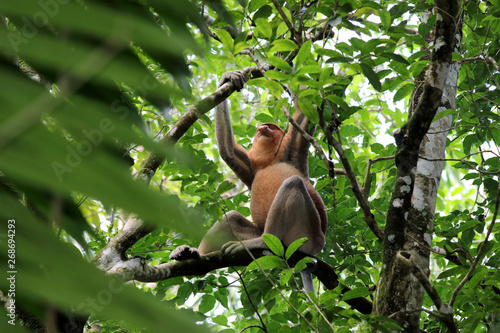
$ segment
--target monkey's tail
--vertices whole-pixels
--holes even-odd
[[[304,288],[306,292],[313,292],[314,294],[314,288],[312,274],[310,271],[304,270],[302,272],[301,270],[301,275],[303,283]]]

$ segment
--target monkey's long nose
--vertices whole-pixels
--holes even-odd
[[[268,137],[272,137],[272,131],[269,127],[269,126],[265,124],[258,126],[257,131],[262,135]]]

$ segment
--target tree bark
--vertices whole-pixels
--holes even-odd
[[[426,76],[418,104],[411,117],[395,136],[398,144],[398,151],[396,156],[397,178],[387,217],[383,253],[383,266],[376,297],[375,313],[390,317],[397,321],[405,332],[419,332],[420,315],[425,290],[422,285],[423,277],[417,278],[414,272],[423,272],[426,277],[429,273],[429,261],[431,238],[428,232],[432,231],[436,200],[445,154],[447,133],[451,125],[451,116],[444,117],[431,124],[432,118],[441,111],[454,108],[459,65],[451,63],[451,55],[460,43],[461,36],[457,22],[458,11],[460,4],[460,0],[435,1],[437,15],[431,65]],[[449,329],[456,329],[452,320]]]

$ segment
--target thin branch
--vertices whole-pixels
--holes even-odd
[[[462,248],[457,248],[451,251],[450,251],[445,247],[446,254],[447,256],[451,255],[455,253],[459,253],[459,252],[463,254],[467,259],[468,260],[472,263],[473,261],[473,259],[469,253],[470,252],[468,252]]]
[[[329,326],[332,331],[332,332],[336,333],[336,330],[326,316],[324,312],[318,305],[311,297],[307,291],[303,288],[301,290],[302,293],[314,307],[323,319]],[[289,264],[287,260],[285,260],[285,263],[287,267],[292,272],[292,268]],[[300,288],[295,278],[293,278],[293,282],[294,281],[297,288],[297,289],[301,289]]]
[[[370,175],[375,174],[370,171],[372,165],[377,162],[382,161],[390,160],[396,158],[393,156],[387,156],[385,157],[378,157],[374,159],[369,159],[368,162],[366,171],[365,178],[362,189],[361,189],[364,195],[366,196],[370,193],[366,193],[366,189],[368,188],[370,179]]]
[[[245,283],[242,276],[237,270],[233,268],[237,275],[238,275],[239,279],[241,282],[245,292],[251,305],[254,309],[255,312],[258,317],[260,322],[261,322],[262,327],[258,326],[254,326],[256,327],[260,327],[263,331],[268,332],[267,328],[258,310],[258,309],[253,302],[251,298]]]
[[[452,306],[446,306],[441,299],[436,289],[430,282],[426,275],[418,266],[413,263],[412,274],[418,279],[425,290],[432,300],[434,304],[439,312],[439,314],[433,313],[436,317],[446,325],[448,329],[451,333],[459,332],[455,322],[453,316]]]
[[[257,260],[257,256],[255,254],[253,250],[253,252],[246,247],[244,243],[243,244],[240,239],[240,243],[244,246],[244,251],[252,260],[258,267],[260,271],[264,276],[277,291],[285,302],[287,303],[289,307],[299,315],[315,332],[319,333],[309,321],[290,301],[283,293],[269,275],[263,268]],[[267,255],[261,249],[263,255]],[[238,265],[242,264],[238,262]]]
[[[331,39],[335,35],[329,22],[329,20],[327,20],[323,25],[317,28],[314,35],[309,38],[310,39],[314,42],[321,40]]]
[[[477,253],[476,258],[473,262],[467,274],[466,275],[454,290],[449,303],[450,307],[453,307],[453,305],[459,292],[463,287],[467,281],[471,278],[477,266],[481,260],[485,250],[487,244],[489,240],[488,239],[491,234],[495,224],[497,217],[499,208],[500,200],[500,185],[499,183],[496,200],[494,214],[486,235],[484,240],[481,244],[479,248]]]
[[[406,235],[413,240],[413,241],[418,243],[419,245],[420,246],[435,254],[443,256],[451,262],[455,263],[458,266],[462,266],[462,262],[461,264],[459,257],[457,255],[453,255],[454,252],[457,252],[457,250],[451,251],[451,252],[445,248],[445,249],[440,248],[436,246],[432,247],[432,248],[428,245],[422,242],[409,233]]]
[[[281,7],[277,2],[277,0],[272,0],[273,3],[276,9],[291,32],[293,37],[296,41],[299,46],[299,48],[302,44],[302,39],[300,34],[298,34],[293,25],[288,18],[284,12]]]
[[[327,139],[329,144],[334,147],[347,174],[348,179],[350,180],[351,188],[363,212],[365,221],[374,234],[382,241],[384,237],[384,233],[375,220],[374,216],[371,212],[368,202],[363,193],[352,168],[340,142],[331,135],[327,135]]]
[[[242,333],[246,330],[252,328],[259,328],[264,331],[267,332],[267,330],[262,327],[258,325],[249,325],[251,326],[247,326],[240,331],[240,333]]]
[[[482,152],[478,152],[467,155],[462,158],[428,158],[424,156],[419,156],[419,158],[432,162],[438,161],[451,162],[459,162],[466,165],[472,169],[473,170],[481,174],[492,175],[496,175],[500,174],[500,171],[488,171],[482,170],[478,168],[465,159],[474,155],[481,154],[485,152],[489,152],[496,156],[498,155],[495,152],[491,151],[480,151]]]

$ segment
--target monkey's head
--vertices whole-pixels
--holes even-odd
[[[257,128],[257,131],[254,137],[252,146],[248,152],[251,163],[256,170],[266,167],[272,164],[281,157],[283,149],[277,150],[284,132],[280,127],[273,123],[264,123]]]
[[[254,145],[261,140],[264,140],[265,144],[268,145],[274,144],[276,140],[278,143],[283,134],[283,130],[280,127],[273,123],[264,123],[258,127],[255,135],[253,141],[253,145]]]

